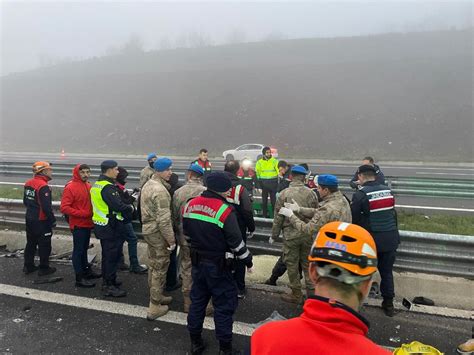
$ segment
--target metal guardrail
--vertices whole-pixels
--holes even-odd
[[[453,235],[406,231],[400,231],[401,239],[401,244],[398,250],[395,265],[395,270],[441,275],[463,277],[469,279],[474,279],[474,236]],[[255,218],[257,229],[253,238],[248,241],[248,245],[254,254],[281,255],[282,242],[276,241],[272,244],[267,243],[271,233],[272,219]],[[24,224],[25,209],[21,200],[0,198],[0,224],[7,226],[15,225],[20,226]],[[68,226],[59,211],[59,202],[53,202],[54,211],[58,221],[57,229],[64,231],[68,230]],[[140,227],[137,222],[136,227],[139,236]]]
[[[449,179],[441,178],[395,177],[387,176],[386,179],[394,195],[417,196],[445,197],[466,198],[470,199],[474,198],[474,179]],[[31,164],[18,162],[2,162],[0,165],[0,175],[24,177],[32,176]],[[72,164],[54,164],[54,176],[67,179],[71,177]],[[348,184],[353,175],[338,175],[340,183],[340,189],[343,191],[352,191]],[[141,168],[132,167],[125,167],[129,173],[128,181],[138,181]],[[177,161],[173,166],[176,173],[182,178],[189,163]],[[100,169],[98,165],[91,165],[92,173],[92,179],[96,178]]]

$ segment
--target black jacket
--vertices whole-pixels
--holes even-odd
[[[109,223],[105,226],[95,225],[95,233],[98,239],[104,239],[117,238],[123,236],[123,222],[115,218],[113,212],[119,212],[123,215],[124,221],[131,221],[133,211],[133,207],[129,204],[124,203],[120,195],[120,188],[116,185],[114,180],[104,175],[99,175],[98,181],[106,180],[110,182],[111,184],[106,185],[101,191],[102,198],[109,208]]]
[[[290,174],[290,170],[289,170],[282,176],[284,177],[278,177],[278,187],[277,191],[278,193],[289,187],[290,183],[291,183]]]
[[[51,228],[56,225],[56,219],[53,212],[52,205],[52,191],[48,184],[49,178],[43,175],[39,174],[26,182],[24,186],[24,191],[23,202],[26,207],[26,222],[29,223],[40,222]]]
[[[391,196],[390,190],[387,186],[377,183],[377,181],[370,181],[363,184],[360,189],[353,194],[351,203],[352,223],[359,225],[369,231],[375,240],[378,252],[384,252],[396,250],[400,242],[400,238],[397,225],[397,218],[395,208],[384,210],[383,208],[378,211],[374,212],[374,207],[371,212],[368,193],[371,194],[385,191],[385,196]],[[383,198],[377,201],[383,201]]]
[[[211,191],[204,191],[201,196],[202,198],[217,199],[231,207],[232,211],[227,217],[222,228],[213,223],[208,222],[201,220],[194,219],[183,216],[183,232],[189,239],[191,249],[203,255],[214,256],[221,259],[225,257],[225,253],[232,251],[236,257],[246,264],[248,267],[252,267],[252,256],[245,245],[242,238],[235,211],[227,202],[223,197]],[[190,201],[196,201],[198,197]]]
[[[236,211],[238,223],[244,240],[246,243],[246,235],[247,229],[250,233],[255,231],[255,224],[253,212],[253,208],[251,200],[248,192],[246,188],[243,188],[241,192],[239,200],[239,204],[232,203],[232,205]],[[237,176],[230,173],[226,172],[232,183],[232,187],[235,187],[239,185],[243,185],[241,180]]]

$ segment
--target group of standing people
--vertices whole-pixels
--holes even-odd
[[[383,298],[382,309],[387,316],[394,316],[393,300],[394,296],[393,267],[395,260],[396,251],[400,242],[394,198],[389,187],[384,184],[384,178],[379,169],[366,158],[358,169],[353,180],[356,188],[351,201],[339,189],[339,182],[337,176],[326,174],[317,176],[316,194],[303,183],[308,171],[302,166],[296,165],[291,168],[289,187],[282,190],[278,195],[276,203],[271,240],[277,239],[280,235],[283,239],[283,249],[282,256],[277,262],[270,277],[265,283],[271,285],[276,285],[276,280],[287,271],[290,283],[291,293],[281,296],[284,301],[295,303],[301,303],[303,296],[300,278],[304,276],[307,294],[312,294],[313,287],[308,272],[308,261],[307,256],[314,238],[322,226],[330,222],[336,221],[355,224],[364,228],[371,233],[377,246],[378,268],[381,278],[380,291]]]
[[[370,161],[360,166],[353,180],[357,189],[351,201],[340,192],[338,178],[333,175],[318,175],[315,191],[307,186],[308,166],[280,164],[272,155],[269,147],[263,149],[263,158],[257,161],[255,172],[234,160],[226,162],[224,171],[212,172],[205,148],[200,151],[199,158],[188,166],[185,186],[177,184],[177,175],[172,172],[172,160],[151,154],[147,157],[148,165],[140,172],[139,209],[135,210],[134,203],[138,196],[138,190],[131,194],[125,188],[127,173],[112,159],[101,163],[101,174],[93,185],[89,185],[90,169],[86,164],[78,164],[73,171],[73,178],[65,187],[61,203],[61,212],[67,217],[73,236],[74,249],[72,257],[77,287],[95,287],[90,280],[103,277],[103,296],[122,297],[126,295],[116,274],[123,257],[123,241],[128,240],[131,272],[147,273],[150,296],[147,319],[154,320],[166,314],[173,299],[166,292],[165,284],[174,255],[179,245],[179,265],[184,301],[184,311],[188,313],[188,329],[190,333],[192,354],[200,354],[206,347],[201,335],[204,317],[213,313],[221,352],[225,354],[232,353],[232,320],[239,298],[245,298],[245,270],[252,271],[252,256],[246,246],[246,237],[255,231],[252,203],[254,181],[261,190],[264,216],[268,210],[265,196],[269,197],[275,210],[271,239],[283,238],[282,255],[266,283],[273,284],[287,269],[292,293],[281,296],[284,301],[298,304],[304,300],[301,277],[305,280],[306,297],[313,298],[316,276],[332,278],[344,284],[348,280],[361,280],[353,277],[340,277],[324,267],[334,259],[323,253],[330,249],[346,251],[357,238],[348,234],[338,239],[338,232],[326,232],[323,246],[318,238],[323,227],[333,222],[341,223],[337,230],[344,231],[351,222],[360,226],[369,232],[375,243],[374,247],[369,243],[382,280],[380,287],[383,298],[382,307],[386,315],[393,316],[394,291],[392,270],[399,239],[393,194],[380,178],[380,169]],[[25,254],[24,273],[36,272],[34,256],[38,245],[40,258],[39,275],[47,275],[55,272],[55,268],[49,266],[52,230],[56,223],[51,205],[51,190],[48,183],[53,173],[49,162],[38,162],[33,165],[34,177],[25,184],[24,201],[27,208],[26,220],[27,240]],[[143,235],[148,247],[148,270],[138,263],[135,236],[131,222],[138,212],[141,221]],[[102,249],[102,274],[95,272],[86,258],[92,229],[100,241]],[[349,264],[352,259],[342,253],[342,261]],[[312,261],[318,261],[314,269]]]
[[[172,301],[172,297],[164,294],[165,277],[170,255],[178,245],[180,249],[179,259],[184,303],[184,311],[188,313],[188,328],[191,339],[192,354],[201,354],[206,346],[202,338],[204,316],[214,313],[216,328],[216,336],[219,342],[220,352],[224,354],[232,354],[232,333],[233,315],[237,307],[238,299],[245,297],[245,271],[252,268],[252,256],[246,246],[245,239],[247,233],[255,230],[252,207],[248,192],[241,184],[237,176],[240,165],[238,161],[230,161],[226,163],[224,171],[212,172],[206,158],[201,157],[203,153],[207,155],[207,151],[201,150],[199,159],[191,164],[187,170],[186,184],[171,194],[169,181],[172,175],[172,161],[168,158],[160,158],[153,161],[153,174],[142,188],[140,199],[143,236],[148,245],[150,302],[146,319],[155,320],[168,312],[168,306]]]

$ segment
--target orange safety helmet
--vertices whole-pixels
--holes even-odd
[[[371,275],[377,271],[377,254],[375,242],[369,232],[363,228],[357,225],[343,222],[330,222],[320,228],[307,259],[311,262],[325,262],[342,270],[345,275],[331,275],[329,270],[326,275],[321,275],[335,278],[344,283],[355,283],[364,279],[368,279]],[[349,273],[343,271],[345,270]]]
[[[32,169],[34,174],[37,174],[46,169],[52,169],[50,163],[46,161],[38,161],[33,164]]]

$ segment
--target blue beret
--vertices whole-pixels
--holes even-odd
[[[166,170],[171,167],[172,163],[172,160],[168,158],[164,157],[165,158],[160,158],[155,161],[153,165],[154,169],[159,172],[162,172]]]
[[[296,174],[294,173],[299,174],[306,175],[308,172],[304,167],[299,165],[296,165],[291,168],[291,173]]]
[[[147,161],[150,161],[152,159],[157,157],[158,156],[154,153],[149,153],[147,157]]]
[[[191,163],[187,170],[190,171],[194,172],[201,175],[204,175],[204,170],[201,166],[196,163]]]
[[[208,189],[213,191],[222,193],[227,191],[231,188],[232,184],[230,179],[226,173],[219,171],[215,172],[213,172],[209,174],[206,178],[206,185]]]
[[[101,170],[104,171],[108,169],[114,168],[118,166],[118,163],[116,161],[112,160],[106,160],[101,163]]]
[[[328,186],[338,186],[338,180],[336,176],[327,174],[323,174],[325,175],[319,175],[317,181],[319,185]]]

